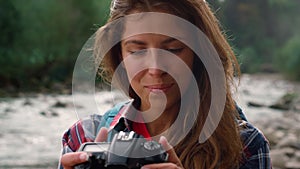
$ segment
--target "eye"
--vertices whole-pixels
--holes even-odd
[[[178,54],[183,51],[184,48],[167,48],[169,49],[165,49],[168,51],[175,54]]]
[[[141,49],[143,50],[139,50],[129,51],[129,52],[131,55],[140,56],[146,55],[147,51],[147,49]]]

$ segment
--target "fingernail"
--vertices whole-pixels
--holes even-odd
[[[166,139],[167,140],[165,136],[161,136],[159,140],[159,142],[165,141],[166,143]]]
[[[169,150],[173,148],[172,147],[169,142],[168,142],[166,137],[165,136],[161,136],[159,140],[159,142],[163,147],[165,150]]]
[[[81,153],[83,154],[80,154],[79,159],[80,157],[80,160],[84,161],[88,161],[89,156],[85,153]]]
[[[142,166],[141,169],[148,169],[150,168],[146,167]]]
[[[159,140],[160,145],[161,144],[169,147],[170,145],[167,140],[165,136],[161,136]]]

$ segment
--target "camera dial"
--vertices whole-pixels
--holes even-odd
[[[161,149],[161,145],[154,141],[147,141],[143,143],[143,147],[147,150],[153,151],[154,150]]]

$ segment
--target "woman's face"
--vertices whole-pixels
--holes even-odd
[[[154,104],[162,104],[166,102],[165,109],[169,109],[174,106],[178,107],[181,97],[180,93],[184,93],[189,84],[192,75],[191,73],[194,57],[193,51],[180,41],[176,39],[167,36],[155,34],[139,34],[123,39],[121,42],[121,56],[123,60],[123,65],[125,69],[132,88],[141,99],[141,105],[140,110],[143,111],[148,110]],[[161,97],[162,93],[166,97]],[[180,84],[181,91],[178,89]]]

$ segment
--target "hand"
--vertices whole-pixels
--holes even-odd
[[[140,169],[183,169],[183,168],[182,164],[177,155],[175,152],[175,151],[164,136],[161,136],[159,142],[167,152],[169,155],[168,162],[164,163],[153,164],[145,165]]]
[[[65,169],[73,169],[75,165],[77,165],[81,163],[87,162],[89,157],[87,153],[83,152],[71,152],[73,153],[68,153],[64,154],[61,158],[61,163],[64,168]],[[95,142],[102,142],[106,141],[108,133],[108,130],[105,128],[101,128],[95,140]]]

